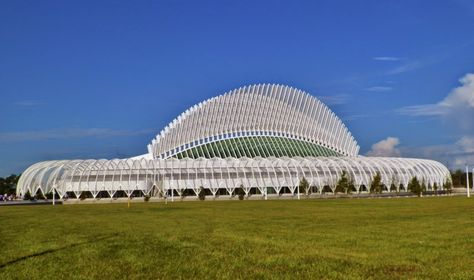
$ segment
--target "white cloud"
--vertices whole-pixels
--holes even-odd
[[[461,106],[465,106],[472,109],[474,108],[474,73],[469,73],[459,80],[462,86],[456,88],[443,100],[438,104],[446,108],[451,108]]]
[[[377,56],[379,57],[374,57],[371,59],[378,61],[398,61],[402,58],[397,57],[385,56]]]
[[[416,116],[439,116],[455,123],[464,129],[471,131],[474,126],[474,122],[472,121],[474,118],[474,74],[469,73],[460,79],[461,86],[458,87],[452,90],[444,99],[437,103],[411,106],[404,107],[399,109],[398,112],[405,115]]]
[[[399,156],[411,158],[420,158],[436,160],[445,165],[449,168],[454,169],[463,168],[467,164],[472,167],[474,167],[474,136],[463,136],[452,144],[438,145],[415,147],[399,147],[400,142],[398,138],[394,137],[389,137],[372,145],[371,149],[366,156],[383,157],[399,157]]]
[[[104,128],[89,128],[85,129],[75,128],[73,129],[59,129],[39,131],[6,132],[0,132],[0,143],[11,142],[38,141],[43,140],[66,139],[75,138],[98,137],[128,136],[150,133],[151,129],[135,131],[121,130],[116,130]]]
[[[434,159],[439,161],[451,168],[463,168],[464,164],[474,165],[474,73],[468,73],[459,80],[461,85],[451,90],[442,100],[437,103],[403,107],[397,110],[400,114],[417,117],[424,117],[427,119],[440,118],[447,126],[447,130],[464,135],[455,142],[451,144],[427,146],[423,147],[406,147],[400,148],[401,154],[404,156]]]
[[[417,147],[403,147],[399,149],[402,155],[407,157],[424,158],[436,160],[446,165],[452,169],[464,168],[465,164],[469,164],[470,166],[474,166],[474,136],[463,136],[454,143],[452,144]]]
[[[370,87],[365,89],[366,91],[377,92],[385,92],[390,91],[394,88],[386,86],[385,86],[372,86],[374,87]]]
[[[461,139],[456,142],[457,145],[462,148],[463,151],[471,153],[474,153],[474,137],[464,136]]]
[[[372,145],[371,149],[367,154],[368,156],[383,157],[396,157],[400,156],[400,152],[398,148],[396,147],[398,146],[400,142],[398,138],[393,137],[389,137],[376,143]]]

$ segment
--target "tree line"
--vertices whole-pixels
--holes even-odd
[[[9,176],[4,178],[2,177],[0,177],[0,193],[1,195],[8,194],[15,194],[16,192],[16,188],[20,175],[17,175],[13,174]]]
[[[459,169],[458,170],[452,171],[451,172],[452,183],[455,188],[465,188],[466,186],[466,172]],[[469,172],[469,177],[470,185],[472,188],[472,176],[473,176],[472,172]]]

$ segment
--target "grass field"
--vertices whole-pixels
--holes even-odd
[[[298,201],[218,201],[132,204],[129,210],[126,204],[113,204],[0,207],[0,279],[50,279],[54,278],[71,279],[142,279],[146,278],[159,279],[225,278],[352,279],[422,278],[437,279],[474,279],[474,200],[461,197],[437,197],[431,198],[302,200]]]

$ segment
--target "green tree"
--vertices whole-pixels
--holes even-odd
[[[240,187],[236,188],[236,190],[235,191],[238,196],[239,200],[244,200],[245,194],[245,192],[243,186],[241,185]]]
[[[434,194],[437,195],[438,193],[438,186],[436,182],[433,184],[433,186]]]
[[[46,195],[45,195],[47,199],[52,199],[53,197],[53,192],[49,191],[51,192],[46,193]]]
[[[23,199],[26,200],[33,200],[33,196],[32,198],[30,191],[28,191],[23,195]]]
[[[455,187],[461,187],[465,186],[465,177],[466,177],[464,172],[459,169],[452,173],[451,174],[452,180],[451,185]]]
[[[85,191],[82,191],[79,197],[80,200],[85,200],[87,197],[87,195]]]
[[[201,199],[202,201],[205,200],[205,191],[203,187],[201,186],[199,189],[198,197],[200,201]]]
[[[381,180],[381,176],[379,172],[377,172],[374,176],[371,183],[370,188],[370,192],[373,193],[381,193],[383,188],[383,186]]]
[[[443,188],[446,192],[446,193],[450,194],[452,191],[453,185],[451,181],[452,180],[446,179],[445,184],[444,182]]]
[[[45,199],[45,197],[41,189],[38,189],[34,197],[36,200]]]
[[[416,194],[419,198],[422,194],[423,190],[423,184],[420,184],[419,179],[418,181],[417,177],[413,177],[410,181],[408,185],[408,190],[414,194]]]
[[[425,181],[426,180],[423,180],[421,186],[421,196],[425,191],[426,193],[427,187]]]
[[[0,176],[0,194],[12,194],[16,193],[16,188],[20,175],[17,175],[13,174],[5,178],[1,178]]]
[[[304,193],[305,195],[309,195],[309,190],[310,188],[309,183],[304,176],[300,181],[299,185],[299,189],[300,193]]]
[[[352,190],[354,184],[353,183],[352,179],[350,178],[349,177],[346,171],[343,171],[340,178],[337,183],[335,191],[337,193],[341,192],[344,193],[350,193]]]
[[[181,189],[179,195],[180,195],[180,199],[183,200],[184,200],[187,195],[186,192],[187,188],[183,188],[185,189]]]

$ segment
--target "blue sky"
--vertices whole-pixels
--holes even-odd
[[[185,109],[202,100],[241,86],[256,83],[278,83],[300,88],[318,97],[341,117],[358,141],[363,155],[423,157],[438,160],[452,167],[462,166],[466,162],[474,163],[474,74],[474,39],[474,1],[169,1],[20,1],[0,2],[0,94],[3,106],[0,112],[0,176],[20,172],[34,162],[55,159],[128,157],[145,153],[147,144],[170,121]]]

